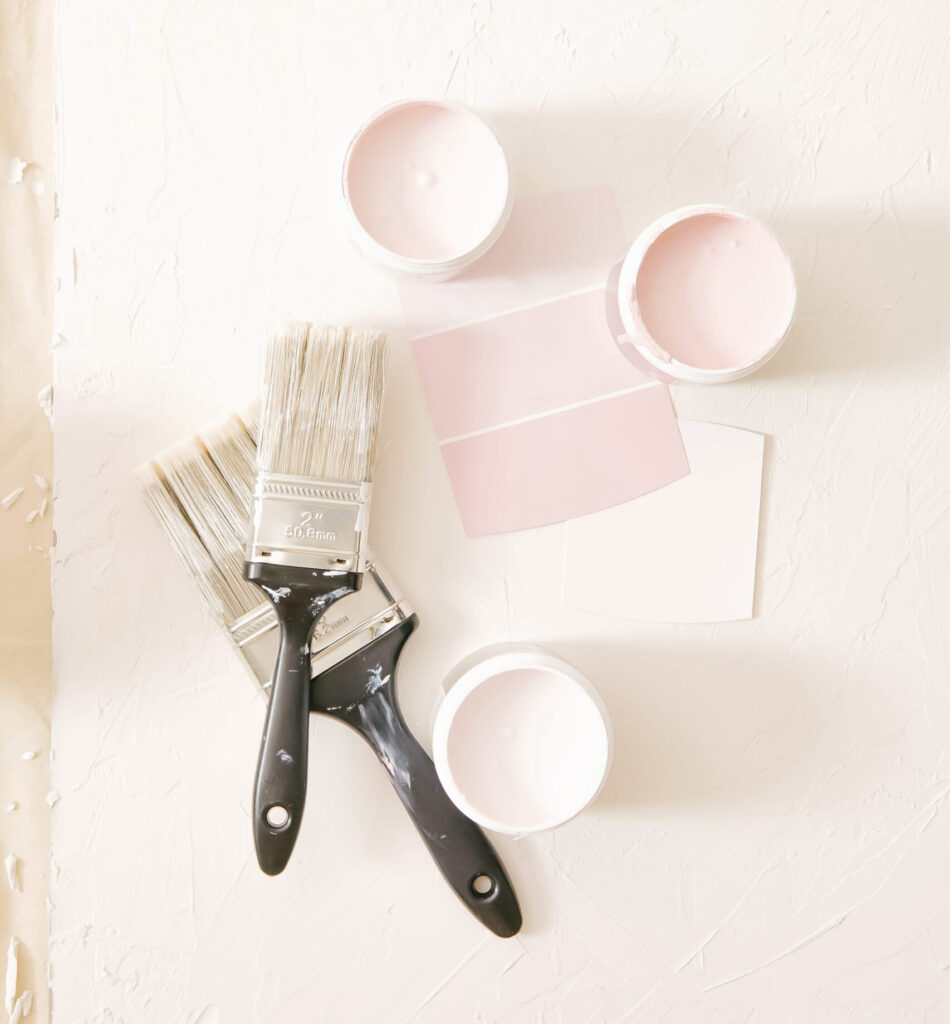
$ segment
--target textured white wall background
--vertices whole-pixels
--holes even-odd
[[[124,3],[102,0],[59,9],[60,154],[56,400],[55,670],[52,961],[54,1019],[62,1024],[513,1021],[713,1024],[851,1021],[881,1024],[950,1020],[950,819],[948,815],[950,498],[947,272],[950,12],[940,0],[569,2]],[[800,278],[800,318],[782,354],[754,378],[713,390],[673,389],[678,412],[768,433],[757,620],[718,628],[645,626],[563,612],[557,600],[563,528],[472,542],[463,537],[406,346],[396,335],[372,538],[423,618],[401,666],[401,695],[411,724],[426,738],[433,699],[444,671],[475,646],[512,637],[545,641],[597,682],[614,718],[618,750],[611,780],[592,811],[553,835],[497,844],[519,887],[527,924],[518,940],[497,941],[472,922],[443,885],[369,752],[334,722],[315,721],[308,814],[292,867],[275,881],[258,874],[246,816],[263,707],[139,501],[131,471],[142,459],[253,393],[263,333],[284,315],[400,325],[395,292],[348,248],[336,207],[340,155],[356,122],[382,102],[408,94],[449,95],[493,116],[517,166],[520,194],[609,180],[631,235],[664,209],[698,200],[731,203],[767,219],[790,246]]]

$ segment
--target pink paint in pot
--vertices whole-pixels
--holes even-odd
[[[344,196],[360,247],[384,269],[400,276],[452,276],[483,254],[500,234],[510,212],[512,200],[508,167],[503,149],[489,125],[468,108],[442,101],[405,101],[381,110],[360,129],[350,146],[343,169]]]
[[[591,802],[601,787],[609,767],[611,743],[610,730],[603,705],[586,680],[570,666],[538,647],[503,645],[475,655],[456,670],[457,677],[437,715],[433,742],[435,763],[445,790],[464,813],[486,828],[513,834],[550,829],[572,818]]]
[[[621,315],[629,337],[622,339],[659,370],[675,379],[704,383],[736,379],[758,368],[776,352],[788,331],[795,309],[796,291],[791,262],[778,240],[761,222],[721,207],[692,207],[669,214],[644,231],[627,257],[620,278]]]

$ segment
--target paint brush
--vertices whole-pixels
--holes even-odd
[[[336,600],[359,589],[365,567],[366,533],[385,367],[386,341],[383,333],[301,324],[272,339],[267,350],[253,512],[244,573],[271,600],[280,624],[280,641],[260,750],[253,797],[253,832],[259,865],[266,874],[277,874],[286,867],[299,831],[306,797],[311,640],[318,620]]]
[[[319,622],[311,646],[310,710],[343,721],[361,735],[372,748],[443,875],[469,910],[494,933],[507,937],[519,931],[522,918],[511,882],[484,833],[455,806],[444,791],[430,758],[409,731],[398,704],[395,682],[397,659],[419,621],[379,562],[368,552],[362,587]],[[252,415],[232,415],[227,422],[157,456],[139,470],[147,505],[165,530],[218,622],[223,626],[256,680],[267,690],[279,643],[278,619],[271,603],[243,579],[242,570],[256,468],[256,421]]]

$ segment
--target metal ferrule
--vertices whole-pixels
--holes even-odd
[[[267,562],[289,566],[348,572],[363,572],[365,565],[365,543],[372,485],[320,480],[275,473],[258,473],[255,489],[255,498],[247,556],[248,562]]]
[[[312,677],[329,669],[408,618],[413,611],[387,579],[378,562],[371,559],[365,569],[360,590],[335,602],[318,622],[311,647]],[[270,603],[266,601],[228,627],[232,638],[257,680],[265,689],[269,687],[279,647],[279,631],[276,615]]]

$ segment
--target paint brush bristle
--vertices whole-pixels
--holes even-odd
[[[375,460],[386,360],[386,340],[383,332],[319,325],[299,324],[273,339],[268,349],[263,396],[258,464],[261,471],[333,481],[370,482]]]
[[[244,578],[244,557],[252,500],[255,465],[255,444],[253,434],[236,414],[225,423],[157,456],[138,470],[147,505],[166,532],[216,617],[225,627],[262,604],[261,592]]]
[[[202,432],[201,439],[208,454],[233,493],[241,508],[243,516],[242,533],[245,539],[253,505],[253,490],[256,471],[257,451],[256,439],[258,427],[256,412],[252,410],[242,418],[234,414],[223,424],[216,425]]]

